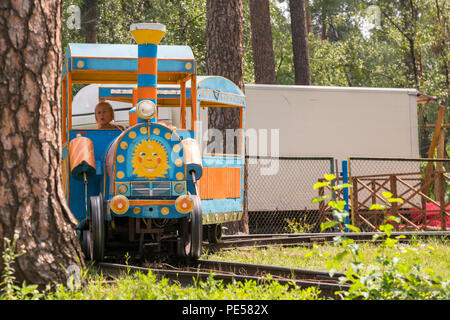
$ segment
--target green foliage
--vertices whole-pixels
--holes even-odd
[[[418,250],[416,249],[407,249],[399,247],[397,243],[398,239],[393,239],[389,236],[389,232],[385,232],[387,237],[376,254],[376,264],[372,265],[368,268],[368,272],[361,272],[364,262],[361,257],[354,255],[354,258],[347,270],[344,277],[340,278],[341,283],[350,283],[350,290],[338,293],[345,299],[359,299],[359,298],[371,300],[405,300],[418,299],[422,300],[437,299],[448,300],[450,296],[449,286],[450,282],[444,279],[440,276],[436,276],[434,271],[430,268],[423,269],[417,259],[414,263],[406,262],[402,255],[408,250]],[[393,256],[389,256],[385,255],[383,250],[387,247],[396,249],[398,253]],[[423,250],[419,253],[423,255],[429,254],[434,255],[434,248],[428,248],[427,250]],[[344,251],[335,256],[334,260],[341,260],[339,256],[348,251]],[[357,252],[357,245],[355,245],[354,252]]]
[[[41,298],[41,295],[37,289],[37,285],[27,285],[24,281],[21,286],[17,285],[15,275],[14,276],[15,271],[13,266],[17,258],[26,253],[24,245],[22,245],[16,253],[16,245],[19,237],[19,233],[15,231],[12,243],[9,238],[4,238],[4,249],[2,256],[4,268],[1,276],[0,289],[0,300],[12,300],[37,299]]]
[[[341,263],[346,256],[352,257],[344,276],[340,278],[340,283],[350,284],[349,290],[338,292],[343,299],[391,300],[396,299],[406,300],[413,299],[437,299],[448,300],[450,296],[449,286],[450,282],[437,275],[430,267],[423,270],[417,260],[412,263],[406,261],[402,254],[409,250],[399,246],[399,241],[403,236],[391,237],[394,226],[391,222],[400,223],[401,218],[385,215],[384,223],[378,229],[383,233],[374,235],[373,240],[384,238],[376,253],[376,264],[365,266],[365,261],[358,244],[353,240],[344,236],[338,236],[334,238],[334,244],[342,249],[326,262],[330,275],[334,274],[336,270],[342,267]],[[336,221],[331,221],[320,224],[322,231],[343,222],[342,217]],[[383,197],[390,203],[404,202],[399,198],[392,198],[392,193],[383,191]],[[394,248],[397,252],[393,257],[385,254],[385,248]],[[385,205],[372,205],[371,210],[387,210]],[[434,254],[434,247],[429,247],[421,254]],[[359,232],[358,228],[349,224],[344,225],[355,232]],[[337,208],[337,203],[332,206]],[[339,213],[343,212],[338,209]]]
[[[305,215],[300,218],[296,219],[285,219],[285,221],[289,224],[285,227],[285,231],[289,233],[296,233],[294,234],[301,233],[306,233],[310,232],[314,229],[315,225],[316,224],[310,224],[305,220],[307,220],[307,216]]]
[[[266,282],[259,284],[254,281],[240,282],[225,285],[221,280],[215,280],[212,274],[206,281],[197,281],[194,286],[187,287],[183,287],[178,283],[171,283],[166,277],[159,281],[153,273],[149,272],[148,274],[140,273],[136,273],[130,274],[126,273],[112,281],[108,281],[101,275],[94,276],[90,278],[86,287],[82,290],[69,290],[65,287],[61,285],[55,291],[46,293],[45,299],[52,300],[131,300],[228,300],[248,300],[289,299],[314,300],[318,299],[318,290],[315,288],[301,289],[297,287],[293,289],[289,289],[288,285],[281,285],[276,282]]]
[[[190,45],[197,60],[198,74],[205,74],[206,43],[205,39],[206,29],[206,0],[170,0],[165,1],[155,0],[108,0],[108,1],[97,1],[97,43],[119,43],[130,44],[135,43],[130,31],[130,24],[142,22],[158,22],[166,25],[167,31],[161,42],[162,45]],[[82,0],[64,0],[62,16],[62,41],[63,51],[65,51],[68,43],[86,42],[82,28],[69,28],[67,23],[72,12],[68,9],[72,4],[82,8]]]
[[[377,87],[394,88],[415,88],[427,94],[435,96],[444,104],[448,104],[449,90],[448,62],[450,58],[450,51],[445,41],[450,36],[446,21],[450,20],[445,0],[418,0],[408,1],[409,5],[401,5],[407,2],[380,0],[318,0],[308,2],[308,11],[311,15],[312,31],[309,35],[310,61],[312,85],[325,86]],[[167,32],[160,44],[174,44],[187,45],[191,47],[197,60],[198,74],[206,74],[206,0],[109,0],[98,2],[97,41],[101,43],[134,43],[129,31],[129,24],[139,22],[159,22],[167,25]],[[277,84],[294,84],[293,56],[288,0],[270,0],[270,11]],[[244,82],[254,83],[251,38],[250,16],[248,1],[244,1],[243,28]],[[67,28],[71,13],[67,10],[71,4],[82,8],[82,0],[64,0],[62,15],[62,43],[64,52],[69,42],[85,42],[82,29]],[[370,30],[362,31],[363,23],[370,18],[368,7],[376,5],[379,10],[380,25]],[[419,123],[436,121],[437,108],[435,104],[425,109]],[[408,63],[411,52],[415,52],[413,65]],[[419,133],[429,139],[430,131]],[[445,122],[450,122],[450,113],[447,113]],[[417,13],[413,18],[411,12]]]
[[[345,209],[346,202],[341,200],[330,200],[327,205],[332,208],[332,214],[335,220],[321,223],[321,232],[329,228],[332,228],[339,225],[347,228],[349,225],[344,223],[349,214]],[[324,188],[328,189],[331,195],[323,195],[314,197],[311,201],[312,204],[321,202],[331,197],[334,199],[336,195],[335,191],[353,187],[348,183],[337,185],[333,185],[333,182],[336,178],[334,174],[323,174],[326,181],[322,182],[318,182],[314,184],[313,188],[316,189]],[[356,230],[352,225],[351,230]]]
[[[15,253],[18,234],[16,233],[12,242],[8,239],[4,240],[4,251],[2,255],[4,266],[0,284],[0,300],[22,300],[26,299],[41,300],[178,300],[267,300],[271,299],[278,300],[315,300],[320,299],[318,289],[314,287],[303,289],[293,285],[294,288],[274,282],[264,281],[258,284],[254,281],[236,282],[226,285],[220,280],[215,280],[212,273],[206,281],[197,281],[194,286],[182,287],[179,282],[173,283],[166,278],[159,280],[155,274],[133,273],[128,270],[118,277],[112,280],[105,278],[102,273],[98,273],[92,267],[80,272],[85,285],[81,287],[74,286],[70,281],[66,284],[49,285],[41,293],[35,285],[27,285],[24,281],[21,286],[16,283],[13,264],[18,257],[25,253],[24,247],[19,247],[19,253]],[[266,280],[271,280],[269,275]],[[128,262],[128,254],[125,258]]]

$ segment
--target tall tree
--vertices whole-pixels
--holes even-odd
[[[250,0],[251,34],[252,32],[252,44],[253,60],[255,76],[255,82],[265,84],[276,84],[276,78],[274,56],[272,36],[271,23],[269,5],[269,0]]]
[[[311,85],[311,76],[309,56],[309,51],[306,25],[305,0],[289,0],[289,4],[291,20],[292,42],[294,57],[295,80],[295,84],[300,85]]]
[[[0,239],[6,237],[12,240],[15,230],[20,235],[16,245],[25,247],[26,253],[18,259],[15,266],[17,281],[25,280],[29,283],[44,285],[53,281],[64,282],[67,278],[64,268],[72,264],[84,266],[81,250],[74,227],[78,224],[66,203],[62,187],[61,170],[62,161],[60,96],[61,84],[61,0],[35,0],[25,1],[3,0],[0,5],[0,155],[0,235]],[[1,253],[3,243],[0,243]]]
[[[228,78],[242,89],[244,88],[243,68],[242,29],[243,23],[242,19],[243,13],[243,6],[241,0],[207,0],[206,42],[207,58],[207,73],[210,74],[220,75]]]
[[[82,27],[85,37],[85,41],[88,43],[97,43],[97,18],[98,20],[97,13],[97,0],[83,0],[81,9]]]
[[[206,38],[206,68],[207,74],[222,76],[231,80],[244,91],[243,62],[242,35],[242,26],[243,6],[241,0],[207,0],[207,7]],[[240,117],[238,108],[209,108],[209,120],[208,127],[217,129],[222,131],[224,139],[223,151],[227,150],[227,142],[225,138],[226,134],[225,129],[238,129],[240,124]],[[238,152],[237,144],[229,140],[228,144],[234,143],[234,153]]]
[[[207,74],[223,76],[231,80],[244,91],[243,60],[242,38],[243,16],[243,5],[241,0],[207,0],[206,42],[206,64]],[[232,141],[226,141],[226,129],[238,129],[240,125],[240,117],[239,108],[209,108],[208,113],[208,128],[212,128],[217,129],[222,132],[223,140],[223,151],[227,150],[227,144],[232,145],[235,153],[237,153],[239,144],[237,138]],[[229,227],[229,231],[234,232],[240,230],[248,233],[248,218],[245,214],[237,229],[235,224]]]

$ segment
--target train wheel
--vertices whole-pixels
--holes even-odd
[[[89,231],[89,258],[94,261],[99,262],[103,261],[105,248],[105,224],[102,195],[90,197],[90,208]]]
[[[213,225],[208,225],[208,242],[211,243],[215,243],[219,242],[222,236],[222,226],[219,224],[211,224]]]
[[[191,216],[190,220],[184,218],[181,224],[181,234],[179,248],[179,254],[180,256],[196,260],[200,257],[201,253],[202,245],[202,232],[203,228],[202,223],[202,215],[200,198],[197,196],[192,196],[194,201],[194,207]]]
[[[81,233],[81,244],[82,250],[85,256],[85,258],[90,260],[91,259],[90,254],[90,234],[89,230],[82,230]]]

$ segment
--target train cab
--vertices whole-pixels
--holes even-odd
[[[130,29],[137,45],[115,44],[69,44],[64,60],[62,103],[63,181],[66,198],[72,212],[79,222],[78,230],[84,253],[89,260],[102,261],[115,249],[162,252],[167,248],[172,248],[168,253],[194,260],[201,256],[202,241],[219,242],[222,223],[241,220],[243,211],[245,97],[241,90],[229,80],[219,76],[196,76],[196,60],[189,47],[158,45],[166,30],[164,24],[133,24]],[[210,152],[208,145],[214,128],[208,128],[209,108],[225,108],[239,109],[240,127],[235,133],[238,144],[236,153]],[[121,108],[114,108],[115,117],[122,126],[118,129],[100,129],[95,125],[94,104],[78,103],[78,98],[90,85],[98,88],[96,102],[122,103]]]

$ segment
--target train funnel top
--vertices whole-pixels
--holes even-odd
[[[162,24],[154,23],[138,23],[130,25],[130,30],[135,40],[139,44],[151,44],[158,45],[164,35],[166,31],[166,26]]]
[[[150,122],[156,122],[157,114],[157,55],[158,45],[166,31],[165,25],[154,23],[139,23],[130,25],[130,31],[132,34],[138,45],[138,74],[137,103],[130,113],[136,112],[138,117],[137,122],[140,123],[150,120]],[[130,115],[130,119],[134,116]]]

